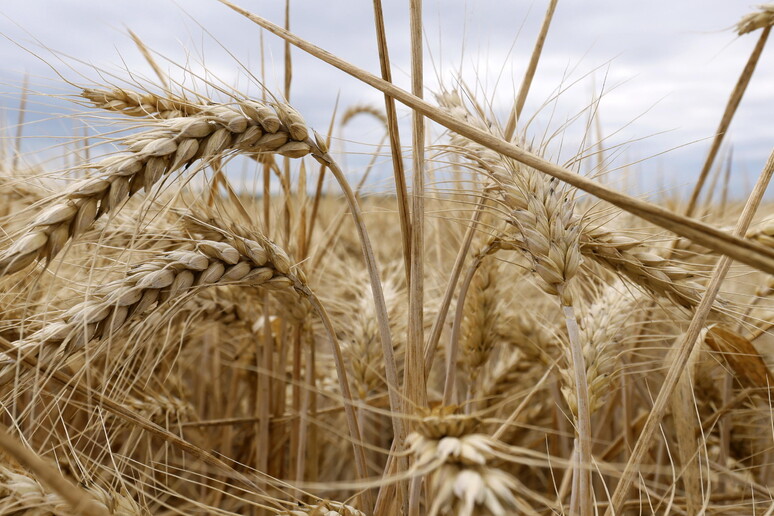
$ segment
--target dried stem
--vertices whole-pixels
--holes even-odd
[[[319,138],[316,144],[315,157],[329,168],[339,184],[349,205],[361,243],[364,259],[368,269],[370,282],[375,304],[384,359],[385,371],[390,402],[394,435],[400,439],[404,435],[400,418],[401,400],[400,402],[398,377],[386,305],[378,268],[362,214],[355,195],[338,165],[320,144]]]
[[[550,0],[547,10],[526,71],[517,96],[516,101],[510,114],[504,132],[504,138],[507,142],[512,140],[519,119],[534,77],[551,22],[558,2],[558,0]]]
[[[411,243],[411,228],[408,196],[405,176],[395,100],[387,94],[384,94],[385,106],[393,167],[399,218],[401,226],[402,243],[407,282],[410,283]],[[381,76],[384,81],[392,83],[391,68],[385,29],[383,12],[381,0],[374,0],[374,14],[379,55]]]
[[[573,475],[578,477],[577,484],[579,492],[578,502],[581,516],[591,516],[593,512],[593,490],[591,482],[592,460],[592,448],[591,417],[586,369],[579,330],[573,306],[564,302],[567,297],[564,293],[565,286],[560,286],[558,290],[569,338],[571,362],[574,374],[576,399],[577,403],[577,427],[578,469],[573,470]]]
[[[404,373],[404,413],[412,413],[427,404],[427,391],[424,367],[424,272],[425,247],[424,236],[425,214],[425,157],[424,152],[425,140],[425,122],[422,113],[412,109],[412,149],[411,234],[409,289],[408,337]],[[424,86],[422,30],[422,0],[409,0],[411,47],[411,90],[414,96],[422,99]],[[409,516],[419,516],[421,481],[421,477],[417,476],[411,479],[409,490],[408,511]]]
[[[772,27],[767,25],[763,30],[741,74],[729,99],[719,125],[715,133],[710,149],[692,193],[685,212],[685,216],[692,216],[696,207],[702,189],[705,183],[729,126],[751,79]]]

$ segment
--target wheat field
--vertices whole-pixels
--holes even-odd
[[[422,1],[410,0],[411,92],[393,85],[381,1],[373,2],[382,76],[373,75],[227,0],[218,7],[254,22],[256,32],[288,43],[283,63],[286,91],[270,91],[255,73],[256,94],[247,94],[189,70],[190,83],[166,75],[158,55],[132,32],[134,42],[156,74],[155,83],[105,75],[90,83],[64,85],[75,112],[100,132],[68,142],[56,167],[19,159],[25,107],[21,103],[17,137],[4,137],[0,187],[0,515],[412,515],[774,514],[774,375],[774,212],[763,196],[774,172],[774,152],[743,197],[732,192],[724,159],[726,133],[751,81],[774,21],[774,3],[759,7],[734,26],[741,38],[759,38],[706,145],[704,168],[688,193],[663,191],[650,202],[609,181],[604,145],[591,145],[578,162],[593,163],[588,174],[552,160],[527,124],[526,100],[559,2],[550,0],[525,74],[505,118],[494,113],[469,78],[427,96],[422,47]],[[288,99],[292,78],[291,48],[360,80],[385,98],[381,104],[348,103],[329,107],[331,126],[312,128]],[[353,162],[333,149],[334,136],[353,119],[370,118],[384,134]]]

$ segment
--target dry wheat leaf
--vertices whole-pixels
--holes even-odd
[[[757,388],[768,389],[774,385],[774,377],[760,354],[751,342],[747,339],[728,329],[721,326],[714,326],[708,332],[705,341],[711,348],[722,356],[737,376],[744,386]]]

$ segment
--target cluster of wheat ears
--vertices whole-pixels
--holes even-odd
[[[651,514],[774,514],[774,448],[770,330],[774,324],[774,227],[758,209],[774,169],[774,154],[744,202],[730,199],[715,159],[774,23],[774,4],[762,7],[738,23],[738,33],[760,36],[724,112],[691,199],[650,204],[543,158],[521,129],[522,112],[557,2],[551,1],[509,119],[497,120],[469,91],[449,89],[423,101],[421,0],[411,0],[412,93],[392,86],[380,0],[373,2],[382,77],[369,74],[225,0],[219,0],[272,34],[383,92],[385,106],[348,108],[339,124],[363,113],[383,123],[395,185],[385,195],[362,196],[328,150],[335,124],[318,134],[279,93],[253,98],[223,89],[220,101],[171,83],[158,66],[159,90],[93,84],[78,93],[82,107],[103,111],[113,128],[104,136],[114,150],[97,159],[83,157],[52,179],[49,171],[4,163],[0,183],[0,514],[51,515],[227,514],[362,515]],[[264,188],[253,191],[232,184],[234,157],[250,162]],[[402,148],[397,105],[411,112],[411,150]],[[441,145],[425,146],[428,121],[444,131]],[[432,178],[441,166],[453,187],[435,188]],[[595,151],[600,176],[606,167],[601,146]],[[151,52],[136,38],[150,64],[157,65]]]

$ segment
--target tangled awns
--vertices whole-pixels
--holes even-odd
[[[249,95],[202,75],[184,83],[164,72],[155,54],[132,32],[135,43],[157,75],[156,85],[129,77],[67,85],[67,96],[93,133],[67,142],[57,167],[42,166],[20,153],[24,108],[14,138],[3,138],[0,186],[0,515],[260,514],[323,515],[773,514],[774,508],[774,420],[772,415],[774,298],[774,223],[763,195],[774,172],[774,154],[743,197],[730,193],[721,163],[724,139],[774,25],[774,4],[763,5],[736,25],[740,37],[759,38],[707,147],[706,161],[690,195],[662,194],[651,202],[612,186],[603,135],[592,135],[575,168],[555,163],[522,114],[558,2],[550,1],[523,80],[505,117],[466,86],[477,79],[462,77],[455,86],[426,95],[423,79],[422,0],[410,0],[411,92],[393,85],[381,1],[373,2],[381,75],[373,75],[227,0],[212,1],[232,16],[254,22],[256,31],[287,42],[286,52],[327,63],[383,95],[383,104],[330,106],[331,127],[312,129],[289,101],[291,59],[285,59],[286,92],[272,92],[255,76],[259,94]],[[370,118],[383,133],[356,183],[334,135],[355,118]],[[587,106],[590,132],[596,106]]]

